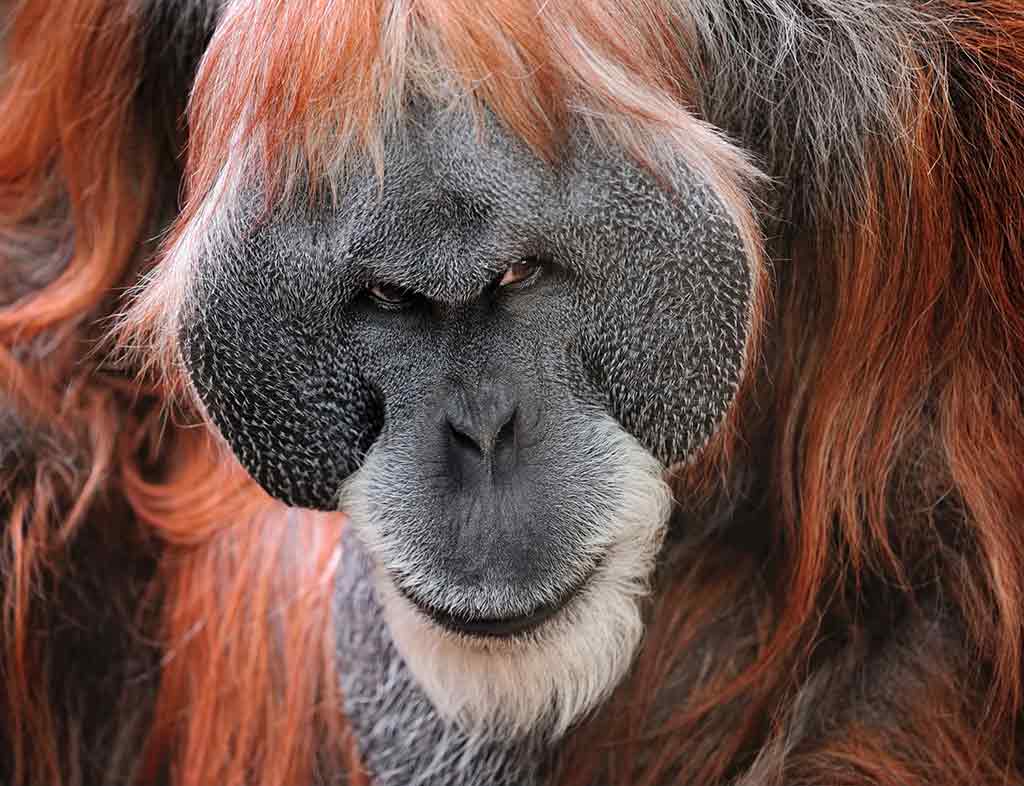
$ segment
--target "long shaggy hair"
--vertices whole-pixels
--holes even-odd
[[[212,438],[182,385],[173,321],[190,275],[178,250],[209,221],[231,230],[222,197],[257,176],[275,200],[344,166],[353,151],[380,158],[381,139],[413,92],[486,108],[545,159],[556,163],[569,126],[580,122],[654,171],[681,157],[712,182],[745,234],[751,255],[765,245],[771,276],[758,320],[764,335],[735,412],[699,462],[671,478],[687,524],[662,569],[643,649],[622,687],[569,741],[559,760],[558,784],[914,785],[1022,783],[1024,754],[1018,738],[1024,683],[1024,8],[1017,0],[346,0],[233,0],[227,3],[95,0],[20,0],[6,13],[0,103],[0,693],[0,777],[13,784],[167,781],[174,786],[311,783],[341,769],[364,781],[339,707],[331,601],[343,516],[287,508],[265,496]]]

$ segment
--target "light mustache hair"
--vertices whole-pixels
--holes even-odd
[[[475,640],[444,630],[424,617],[394,586],[380,557],[396,551],[375,528],[367,492],[379,451],[372,451],[363,467],[345,485],[340,500],[357,534],[377,561],[376,586],[394,643],[417,681],[441,715],[470,732],[494,737],[542,733],[553,739],[561,736],[579,719],[606,699],[628,671],[642,638],[644,627],[639,601],[649,593],[649,580],[663,540],[672,504],[672,493],[664,478],[665,467],[610,418],[601,418],[594,426],[601,431],[609,459],[615,467],[616,505],[608,510],[603,526],[607,547],[595,573],[584,589],[555,617],[534,633],[517,639]]]

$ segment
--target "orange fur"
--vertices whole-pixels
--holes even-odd
[[[132,105],[141,66],[138,21],[127,4],[89,0],[22,0],[6,42],[10,70],[0,91],[0,266],[36,262],[19,251],[39,240],[39,267],[55,272],[35,293],[0,301],[0,399],[52,448],[43,459],[0,469],[0,507],[8,511],[2,543],[2,731],[10,741],[14,783],[79,784],[77,730],[50,699],[57,676],[49,671],[47,587],[67,570],[65,552],[87,524],[159,543],[159,562],[147,591],[163,603],[158,624],[136,619],[140,634],[160,640],[160,680],[136,778],[143,783],[168,770],[174,785],[308,782],[317,766],[358,767],[338,707],[329,602],[341,517],[286,509],[265,497],[204,431],[185,399],[175,399],[169,423],[161,419],[176,373],[166,298],[182,297],[175,282],[138,302],[121,335],[168,372],[157,382],[107,367],[98,349],[107,319],[127,307],[121,296],[158,254],[151,240],[174,219],[166,247],[173,247],[212,193],[226,163],[253,168],[283,192],[343,164],[350,151],[376,152],[407,91],[427,90],[488,109],[541,156],[555,161],[570,121],[582,122],[653,169],[679,154],[710,178],[743,226],[753,254],[760,242],[748,192],[760,179],[747,157],[694,114],[703,73],[689,31],[669,30],[656,0],[590,0],[586,3],[434,0],[382,3],[372,0],[248,0],[221,25],[202,64],[190,110],[186,205],[165,215],[154,201],[158,171],[151,131]],[[1016,759],[1024,630],[1024,401],[1024,229],[1024,14],[1015,0],[949,1],[962,14],[954,35],[966,66],[956,112],[938,76],[922,65],[904,140],[879,142],[860,205],[795,238],[758,320],[780,326],[732,421],[713,446],[718,460],[679,474],[679,498],[700,515],[707,492],[731,466],[764,446],[771,486],[751,523],[753,546],[711,538],[660,597],[634,676],[563,757],[563,782],[726,784],[743,768],[783,762],[757,783],[1007,784],[1024,779]],[[841,715],[818,746],[785,748],[792,731],[786,709],[836,640],[852,662],[866,658],[865,599],[878,584],[904,592],[935,585],[968,624],[964,635],[974,681],[958,684],[943,652],[924,653],[900,677],[906,690],[886,704],[901,723],[873,726]],[[666,683],[703,646],[720,656],[687,683],[668,717],[661,710]],[[957,511],[955,526],[938,516],[942,505]]]

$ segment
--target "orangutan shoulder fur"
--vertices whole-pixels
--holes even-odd
[[[595,786],[967,786],[1023,783],[1024,623],[1024,6],[1017,0],[194,0],[21,0],[3,9],[0,101],[0,783],[29,784]],[[378,575],[390,534],[372,526],[374,498],[401,508],[404,486],[374,491],[364,472],[340,491],[353,525],[288,456],[266,455],[243,427],[267,422],[277,388],[249,389],[275,348],[251,320],[300,301],[308,316],[273,323],[320,341],[348,305],[332,288],[348,256],[326,274],[307,263],[338,237],[321,230],[356,214],[371,223],[389,200],[414,207],[392,246],[421,231],[402,264],[448,237],[434,228],[466,208],[457,178],[440,201],[390,177],[431,161],[473,175],[508,153],[530,209],[590,165],[625,175],[579,199],[601,219],[579,222],[564,245],[620,225],[637,247],[665,241],[703,261],[694,237],[714,237],[723,282],[704,288],[698,314],[728,321],[729,357],[683,450],[658,426],[678,413],[631,399],[613,373],[638,353],[605,364],[586,383],[617,389],[585,400],[622,454],[648,467],[635,484],[665,522],[634,540],[661,545],[621,627],[579,627],[628,641],[596,687],[583,676],[504,713],[485,704],[588,661],[590,641],[573,641],[549,661],[508,658],[490,686],[486,658],[447,659],[396,623],[387,588]],[[638,204],[671,218],[664,193],[692,195],[701,227],[651,227]],[[215,324],[195,304],[234,302],[237,271],[252,274],[253,310]],[[478,680],[448,706],[423,664]],[[369,447],[385,417],[367,398],[377,429],[363,433],[342,474],[383,459]],[[678,293],[654,289],[649,367],[671,350],[656,306]],[[361,308],[406,306],[369,279]],[[262,266],[270,250],[306,275],[293,290],[284,267]],[[589,497],[570,500],[580,511],[600,506],[602,474]],[[703,385],[722,342],[688,382]],[[418,443],[384,455],[397,467]],[[487,624],[489,595],[470,610]],[[547,699],[565,716],[542,723]],[[749,277],[724,270],[742,257]],[[235,340],[239,356],[213,353]]]

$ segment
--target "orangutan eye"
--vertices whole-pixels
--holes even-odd
[[[526,258],[512,264],[507,268],[499,282],[499,287],[508,287],[519,288],[529,286],[543,273],[543,267],[539,259],[533,258]]]
[[[411,304],[415,298],[415,293],[410,290],[395,285],[379,283],[372,286],[367,290],[370,296],[378,306],[385,309],[394,310],[404,308]]]

